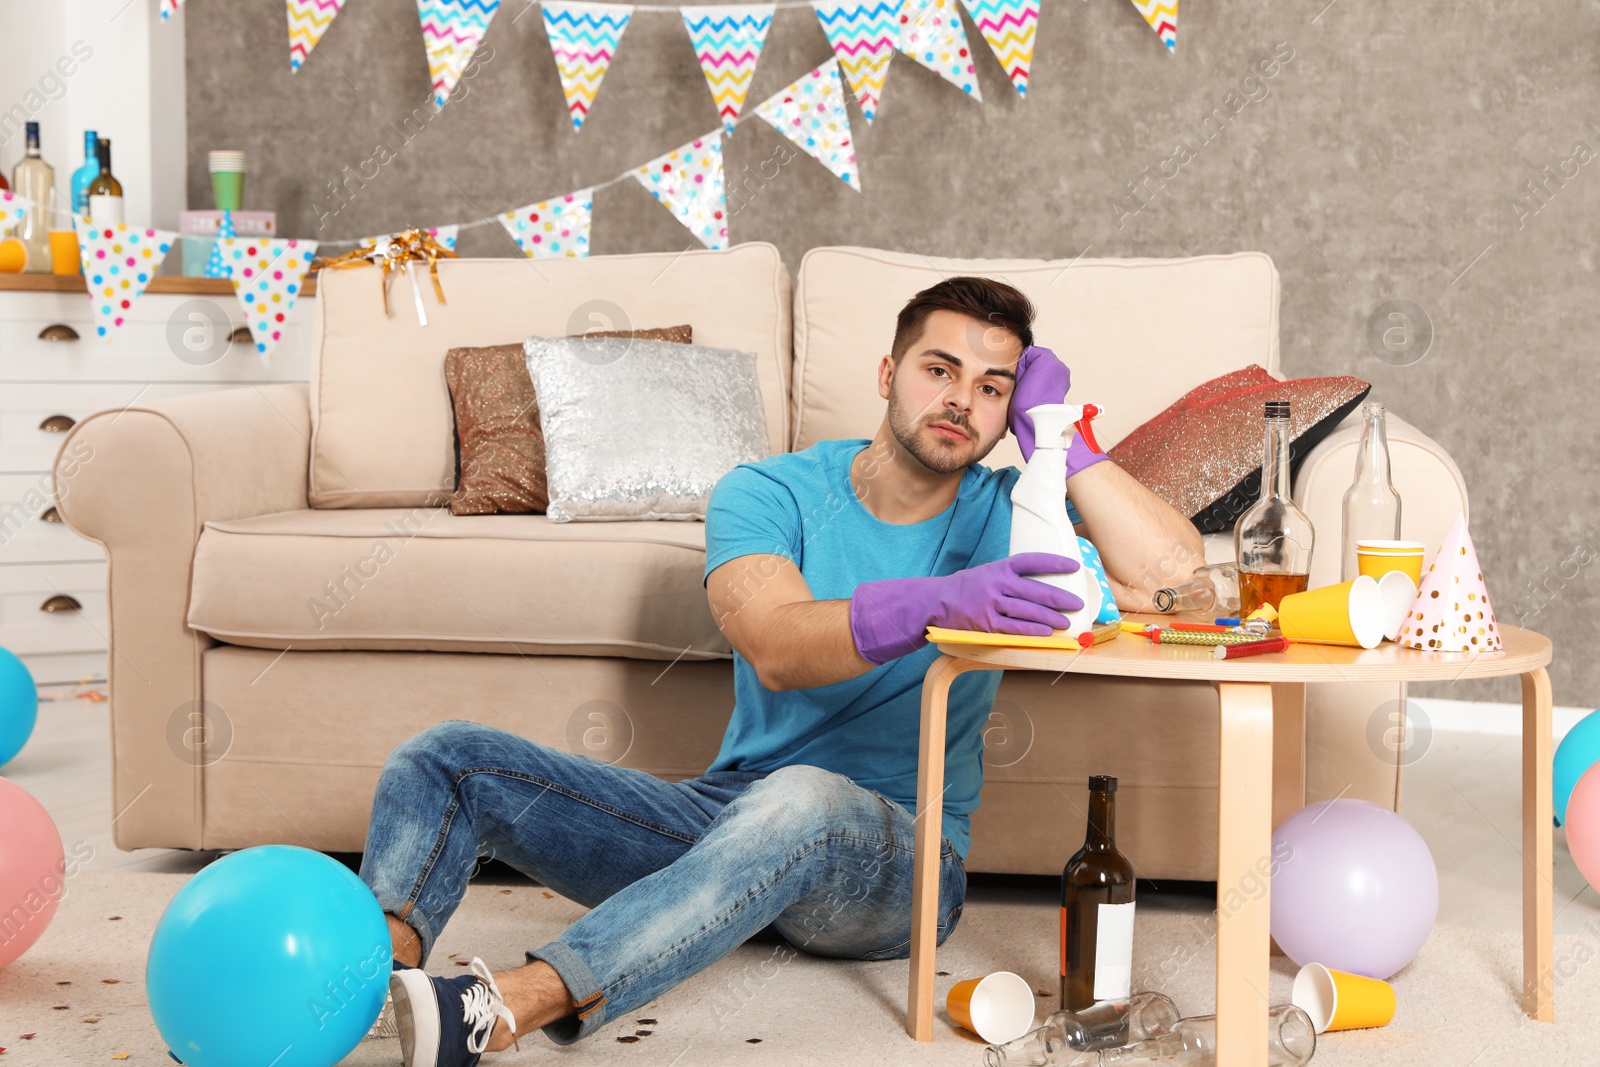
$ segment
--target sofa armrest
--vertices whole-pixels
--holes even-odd
[[[123,849],[155,844],[202,848],[201,769],[222,752],[200,744],[201,737],[219,744],[227,732],[226,710],[203,705],[200,654],[214,642],[185,625],[194,547],[205,522],[306,508],[310,421],[307,385],[289,384],[192,394],[89,416],[75,426],[64,441],[52,469],[58,513],[77,534],[103,545],[108,557],[114,840]]]
[[[1425,559],[1436,553],[1456,516],[1468,512],[1467,490],[1457,465],[1438,443],[1391,411],[1386,414],[1386,428],[1391,465],[1391,479],[1401,497],[1402,538],[1426,542]],[[1364,420],[1358,407],[1307,455],[1296,475],[1292,488],[1293,501],[1307,513],[1317,534],[1309,585],[1313,588],[1339,582],[1343,547],[1341,540],[1342,499],[1353,480]]]

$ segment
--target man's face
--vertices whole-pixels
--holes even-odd
[[[941,310],[933,312],[925,321],[922,335],[911,345],[896,368],[887,355],[880,367],[880,394],[889,399],[888,422],[892,433],[903,449],[928,469],[945,475],[981,461],[1007,432],[1007,411],[1015,380],[1015,367],[1023,351],[1020,339],[1008,330],[953,311]]]

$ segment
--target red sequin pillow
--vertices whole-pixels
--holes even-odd
[[[1369,394],[1371,384],[1348,375],[1280,381],[1255,364],[1200,384],[1165,410],[1140,426],[1107,452],[1112,461],[1188,517],[1204,533],[1226,532],[1259,495],[1264,443],[1263,411],[1266,400],[1291,401],[1291,477],[1305,456]]]

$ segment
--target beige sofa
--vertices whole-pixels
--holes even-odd
[[[1279,376],[1279,276],[1265,254],[1244,253],[1175,260],[953,260],[846,246],[811,249],[793,284],[773,245],[752,243],[726,250],[552,261],[464,260],[440,264],[445,306],[424,287],[429,323],[422,327],[408,298],[383,315],[377,270],[328,271],[320,280],[317,353],[311,382],[178,398],[83,419],[67,438],[94,447],[60,492],[64,520],[109,552],[115,841],[123,847],[233,848],[278,841],[333,851],[360,850],[379,765],[396,742],[447,717],[470,718],[671,778],[698,774],[714,755],[733,703],[730,647],[714,625],[703,590],[703,524],[662,522],[550,523],[543,515],[454,517],[437,505],[453,484],[452,415],[440,366],[446,348],[606,326],[693,324],[696,342],[756,352],[772,449],[873,434],[884,411],[873,378],[905,299],[947,274],[986,273],[1021,287],[1038,305],[1036,336],[1072,366],[1072,398],[1100,404],[1099,439],[1107,447],[1197,383],[1255,361]],[[1216,693],[1206,684],[1021,673],[1003,679],[988,734],[991,750],[969,865],[975,871],[1055,873],[1082,839],[1085,776],[1105,772],[1121,778],[1119,840],[1143,876],[1214,879],[1217,780]],[[1369,724],[1404,693],[1395,683],[1308,687],[1308,799],[1345,795],[1398,805],[1401,773],[1394,755],[1369,742]],[[1455,463],[1424,434],[1391,415],[1390,446],[1408,536],[1436,546],[1467,496]],[[1312,585],[1337,580],[1339,501],[1352,475],[1358,415],[1317,446],[1292,487],[1318,529]],[[1207,559],[1231,558],[1231,535],[1207,536]],[[988,457],[990,466],[1021,462],[1010,437]]]

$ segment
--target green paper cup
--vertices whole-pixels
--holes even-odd
[[[213,171],[211,175],[216,203],[218,210],[235,211],[242,209],[242,191],[245,176],[243,172]]]

